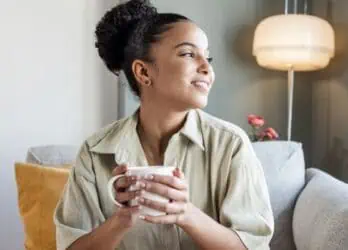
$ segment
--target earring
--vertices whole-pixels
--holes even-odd
[[[146,80],[145,83],[147,85],[151,85],[151,81],[150,80]]]

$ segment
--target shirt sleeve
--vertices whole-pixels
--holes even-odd
[[[226,193],[225,197],[220,208],[220,223],[230,228],[237,234],[247,249],[256,250],[260,250],[269,249],[269,244],[273,235],[274,227],[274,222],[268,190],[262,166],[253,149],[250,140],[245,134],[235,140],[233,144],[233,152],[228,173]]]
[[[66,184],[62,195],[55,210],[54,216],[54,220],[56,227],[56,241],[58,250],[64,250],[70,246],[75,241],[82,236],[90,232],[94,228],[100,225],[105,219],[99,205],[98,196],[95,181],[95,177],[92,164],[92,159],[86,142],[81,148],[75,163],[70,173],[67,184]]]

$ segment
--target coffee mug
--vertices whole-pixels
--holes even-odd
[[[163,166],[142,166],[138,167],[129,167],[128,169],[129,175],[134,176],[145,177],[151,175],[157,175],[172,176],[175,169],[175,167]],[[120,207],[124,207],[124,205],[116,201],[114,193],[115,193],[114,184],[119,178],[127,176],[123,174],[124,175],[118,175],[113,177],[109,180],[107,188],[109,197],[113,202],[116,205]],[[143,196],[144,198],[159,202],[169,202],[169,199],[159,195],[151,193],[145,191]],[[161,211],[156,210],[146,207],[142,207],[139,214],[145,215],[158,216],[165,215],[165,213]],[[127,191],[133,191],[137,189],[135,184],[129,187]],[[133,206],[138,205],[137,201],[133,199],[130,201],[130,205]]]

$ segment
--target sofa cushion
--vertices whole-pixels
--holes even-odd
[[[15,163],[15,172],[18,194],[18,202],[20,215],[23,223],[25,235],[25,250],[56,250],[55,231],[55,226],[53,220],[53,213],[61,193],[68,178],[70,166],[68,165],[47,168],[40,165],[21,163]]]
[[[309,177],[309,181],[297,201],[294,213],[294,223],[293,223],[295,243],[298,250],[327,250],[325,249],[335,250],[348,249],[348,184],[338,180],[318,169],[311,168],[305,173]]]
[[[305,183],[305,168],[303,152],[301,143],[282,141],[269,141],[265,142],[257,142],[253,144],[256,154],[260,160],[264,169],[266,179],[269,191],[275,222],[275,230],[274,235],[270,244],[271,249],[291,250],[296,249],[293,238],[292,229],[292,225],[293,211],[297,197],[303,188]]]

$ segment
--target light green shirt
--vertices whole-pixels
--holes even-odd
[[[214,117],[200,110],[191,110],[182,129],[171,137],[165,153],[164,164],[169,166],[175,164],[184,172],[185,178],[189,186],[190,201],[216,221],[234,231],[248,248],[253,250],[262,249],[269,249],[269,245],[274,229],[274,224],[268,191],[262,167],[254,152],[251,144],[245,132],[237,126]],[[65,249],[77,239],[100,225],[115,212],[117,208],[107,196],[107,183],[110,178],[115,163],[127,162],[133,165],[144,166],[148,164],[136,131],[138,116],[137,112],[132,116],[115,122],[101,130],[88,139],[82,146],[62,196],[57,206],[54,217],[57,235],[57,249]],[[137,224],[127,233],[117,249],[122,250],[155,250],[159,249],[182,250],[198,249],[191,237],[180,228],[175,225],[157,225],[138,220]]]

